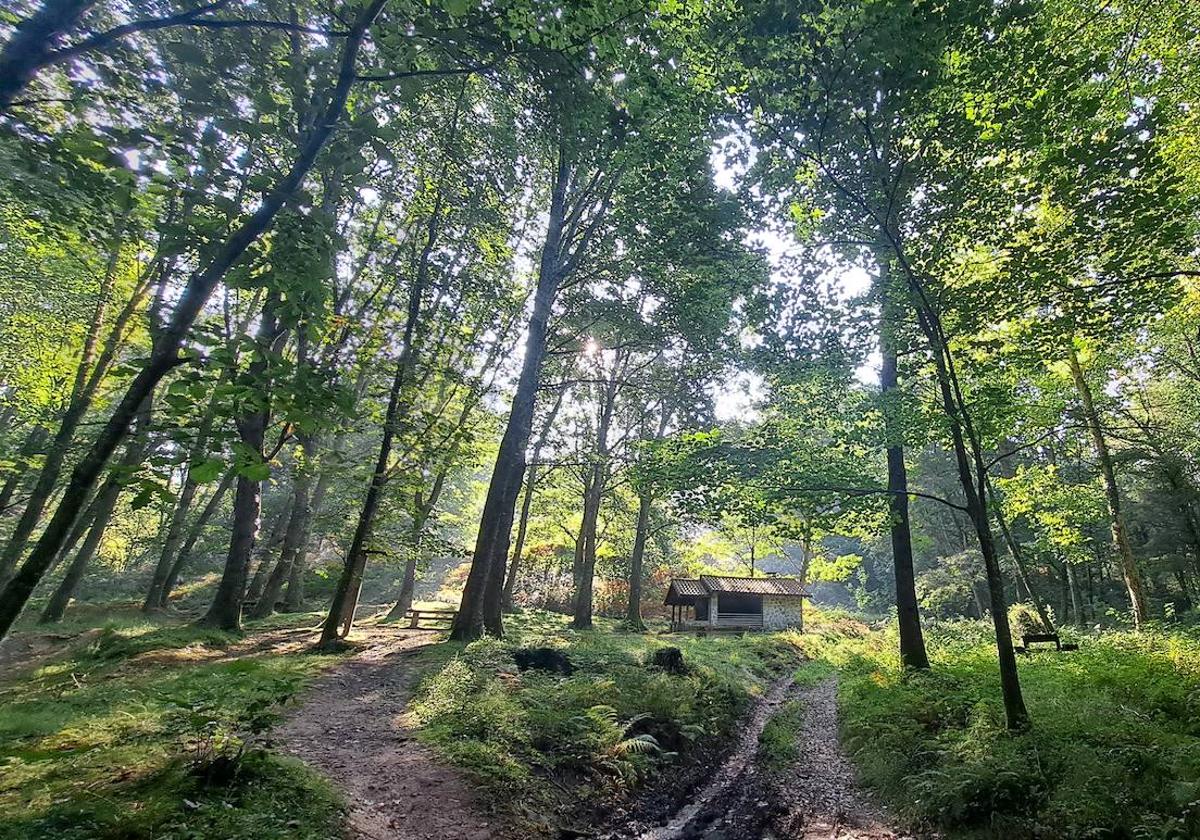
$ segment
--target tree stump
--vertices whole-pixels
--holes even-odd
[[[656,668],[672,674],[681,675],[687,674],[689,669],[684,660],[682,652],[678,647],[667,646],[658,648],[654,651],[651,664]]]

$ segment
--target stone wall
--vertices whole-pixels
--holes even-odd
[[[795,597],[763,596],[763,626],[767,629],[782,629],[794,627],[803,630],[803,598]]]

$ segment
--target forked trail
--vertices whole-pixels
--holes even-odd
[[[359,840],[498,840],[511,835],[487,811],[466,780],[416,740],[402,717],[419,675],[412,656],[438,637],[429,632],[375,627],[369,646],[321,678],[276,734],[282,747],[323,773],[346,795],[351,836]],[[790,676],[776,681],[748,715],[736,744],[701,786],[670,818],[651,823],[635,819],[615,829],[598,828],[592,837],[622,840],[907,840],[911,837],[888,828],[892,821],[857,785],[852,766],[837,740],[836,683],[832,678],[808,688],[795,687]],[[791,698],[805,707],[796,763],[781,775],[769,776],[756,763],[759,736],[768,720]]]

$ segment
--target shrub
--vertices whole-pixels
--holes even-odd
[[[1176,838],[1200,836],[1200,678],[1196,665],[1200,644],[1188,633],[1110,631],[1085,639],[1079,651],[1063,654],[1048,652],[1021,659],[1021,682],[1034,727],[1015,734],[1004,729],[993,643],[983,623],[940,623],[925,635],[934,667],[929,673],[901,673],[895,658],[895,631],[827,646],[827,656],[842,669],[839,698],[844,739],[865,781],[874,786],[902,817],[917,825],[935,825],[951,837],[961,832],[987,837]]]
[[[423,740],[447,758],[474,775],[486,794],[508,805],[520,798],[527,805],[565,796],[576,800],[570,807],[595,806],[597,792],[616,798],[654,778],[666,764],[687,759],[699,741],[727,737],[756,692],[761,692],[765,678],[794,669],[798,659],[796,641],[762,634],[738,639],[683,639],[678,643],[689,670],[685,676],[648,667],[658,646],[647,635],[613,632],[616,622],[603,622],[604,630],[570,632],[555,616],[530,612],[511,619],[506,640],[485,639],[465,646],[420,685],[411,707]],[[551,647],[567,655],[575,667],[570,676],[541,670],[518,671],[512,658],[515,649]]]

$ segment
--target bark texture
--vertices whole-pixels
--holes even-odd
[[[1086,379],[1076,351],[1072,344],[1068,359],[1077,390],[1080,397],[1082,408],[1102,477],[1113,542],[1121,563],[1122,574],[1129,598],[1135,625],[1140,627],[1148,618],[1148,608],[1142,580],[1132,549],[1122,509],[1120,495],[1111,455],[1095,405],[1092,390]]]

